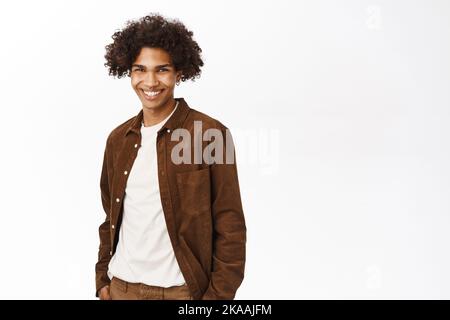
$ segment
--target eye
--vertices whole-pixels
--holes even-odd
[[[169,70],[165,68],[161,68],[161,69],[158,70],[160,71],[167,71]]]

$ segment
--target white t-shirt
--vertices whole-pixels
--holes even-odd
[[[156,139],[157,132],[170,117],[178,106],[178,100],[175,108],[169,116],[158,124],[147,127],[141,126],[141,132],[142,138],[140,147],[128,178],[125,192],[123,217],[120,229],[117,249],[109,264],[108,275],[111,280],[113,276],[132,283],[143,283],[149,285],[165,287],[185,284],[185,280],[178,265],[169,236],[161,202],[158,179]]]

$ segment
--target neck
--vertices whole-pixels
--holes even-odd
[[[157,124],[166,118],[174,109],[176,105],[176,101],[173,97],[165,106],[155,109],[150,109],[143,107],[143,123],[145,127],[151,126]]]

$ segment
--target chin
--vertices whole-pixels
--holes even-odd
[[[167,101],[167,99],[161,99],[158,101],[150,102],[145,100],[143,101],[142,102],[143,106],[147,108],[148,109],[157,109],[166,105]]]
[[[157,109],[163,105],[160,103],[154,104],[150,104],[146,101],[142,103],[143,107],[147,109]]]

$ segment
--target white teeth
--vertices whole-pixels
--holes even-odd
[[[159,91],[154,92],[152,91],[142,91],[148,96],[155,96],[161,92],[161,90]]]

